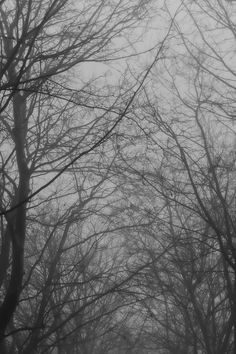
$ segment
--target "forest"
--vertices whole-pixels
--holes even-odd
[[[0,0],[0,354],[236,354],[236,1],[230,0]]]

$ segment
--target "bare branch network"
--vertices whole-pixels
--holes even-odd
[[[235,101],[236,83],[235,51],[236,25],[236,9],[234,1],[218,0],[157,0],[88,0],[0,0],[0,354],[54,353],[59,354],[236,354],[236,178]]]

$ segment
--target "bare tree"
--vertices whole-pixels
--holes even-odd
[[[150,69],[136,87],[105,87],[100,83],[84,81],[79,78],[80,64],[91,61],[98,62],[116,59],[122,53],[123,47],[112,46],[112,41],[118,36],[127,35],[146,14],[146,5],[141,1],[107,1],[77,2],[65,0],[39,1],[35,0],[1,2],[0,7],[0,66],[1,162],[1,180],[0,184],[1,204],[1,243],[0,266],[1,303],[0,308],[0,332],[1,352],[8,352],[3,339],[12,331],[17,333],[18,329],[13,317],[19,303],[20,312],[24,313],[24,302],[20,297],[21,293],[28,293],[25,307],[34,312],[37,296],[41,299],[32,322],[35,331],[25,338],[26,342],[22,344],[20,336],[18,343],[12,343],[26,353],[34,350],[40,338],[44,338],[40,330],[44,325],[44,317],[50,303],[55,308],[51,331],[45,338],[56,332],[60,302],[56,304],[51,292],[60,282],[54,280],[65,271],[60,262],[66,262],[64,258],[66,241],[70,230],[75,228],[76,218],[80,218],[80,211],[91,197],[96,206],[96,195],[84,198],[88,190],[95,193],[108,178],[107,171],[100,172],[100,182],[96,177],[95,170],[99,171],[104,154],[102,146],[96,156],[90,157],[90,162],[95,160],[99,163],[90,167],[85,155],[97,148],[109,137],[110,133],[127,113],[129,107]],[[83,173],[79,182],[74,173],[91,170],[90,181],[86,178],[86,185],[83,189]],[[40,274],[44,268],[45,273],[42,282],[43,287],[36,296],[37,280],[35,272]],[[33,256],[32,240],[37,234],[37,242],[46,244],[35,251],[35,260]],[[47,200],[48,218],[40,209],[43,202]],[[79,263],[85,261],[86,257],[77,255],[75,261],[79,268]],[[61,296],[67,297],[74,294],[71,287]],[[58,183],[52,184],[65,171],[69,172]],[[84,194],[77,206],[75,200],[82,190]],[[25,256],[28,269],[23,283]],[[41,193],[47,186],[51,186],[48,193]],[[49,265],[44,258],[46,254],[51,258]],[[110,162],[113,157],[109,152],[106,157]],[[84,158],[80,165],[76,163],[79,157]],[[34,202],[29,205],[29,200],[36,196]],[[44,264],[38,268],[42,259]],[[37,218],[38,211],[42,216]],[[39,233],[42,226],[43,234]]]
[[[157,69],[151,85],[146,85],[133,117],[137,130],[131,132],[131,139],[140,145],[130,148],[130,143],[120,151],[122,164],[119,171],[128,185],[121,190],[130,202],[130,216],[140,222],[140,229],[130,237],[130,248],[135,261],[148,264],[152,259],[154,265],[149,271],[137,277],[135,289],[142,287],[143,291],[139,295],[139,302],[144,314],[157,329],[153,337],[158,339],[156,346],[161,352],[185,352],[228,353],[235,352],[236,335],[235,308],[235,139],[235,66],[234,61],[235,31],[235,5],[222,1],[182,1],[182,9],[174,20],[176,31],[169,43],[169,50],[165,59]],[[141,219],[149,222],[149,226],[141,228]],[[173,10],[165,7],[171,19]],[[128,140],[126,132],[119,139]],[[159,260],[158,256],[168,250]],[[138,119],[142,115],[143,120]]]

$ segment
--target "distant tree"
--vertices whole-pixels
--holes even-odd
[[[133,112],[133,119],[136,123],[137,130],[129,134],[125,132],[122,138],[137,143],[128,145],[120,151],[122,166],[119,171],[127,185],[121,187],[126,199],[130,201],[130,217],[140,222],[140,229],[130,233],[129,249],[137,265],[153,262],[153,266],[147,269],[135,279],[134,288],[136,292],[141,287],[138,311],[143,311],[143,319],[149,318],[151,338],[158,338],[154,347],[162,353],[176,352],[183,353],[202,351],[208,353],[235,353],[236,339],[235,303],[236,295],[235,210],[235,45],[235,8],[222,1],[200,1],[181,1],[181,10],[173,20],[172,14],[173,8],[166,8],[166,12],[174,22],[175,34],[171,37],[165,59],[156,70],[150,85],[146,85]],[[149,226],[141,227],[141,223],[149,220]]]

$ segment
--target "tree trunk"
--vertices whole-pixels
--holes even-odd
[[[12,264],[10,281],[7,288],[5,297],[0,308],[0,334],[1,332],[0,343],[3,339],[4,334],[16,308],[18,303],[21,290],[24,271],[24,247],[26,227],[26,205],[25,201],[28,195],[29,187],[29,179],[30,175],[26,161],[24,147],[25,149],[26,129],[26,98],[17,93],[16,93],[13,99],[14,125],[15,125],[15,143],[19,180],[17,194],[15,200],[18,207],[9,214],[11,215],[6,217],[7,223],[8,221],[7,229],[9,229],[9,236],[11,237],[12,253]]]

